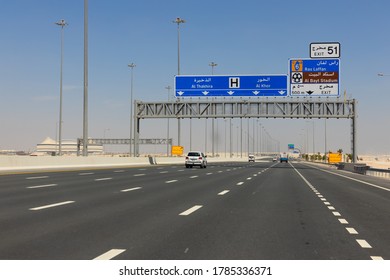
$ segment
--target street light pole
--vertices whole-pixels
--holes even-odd
[[[59,147],[58,154],[60,157],[62,154],[62,107],[63,87],[63,34],[63,30],[66,25],[68,25],[64,19],[63,19],[58,22],[55,23],[56,25],[61,26],[61,54],[60,73],[60,102],[59,121],[59,127],[58,136],[59,138],[58,143]]]
[[[215,121],[213,117],[212,119],[212,154],[213,158],[215,156],[214,152],[215,138]],[[214,67],[218,65],[217,64],[213,62],[212,62],[208,65],[211,66],[212,71],[211,74],[214,75]],[[214,100],[214,98],[211,99]],[[213,105],[212,108],[214,108]],[[206,121],[207,123],[207,118]]]
[[[167,118],[167,156],[168,158],[170,154],[169,149],[169,118]],[[165,89],[167,89],[168,97],[168,104],[170,100],[170,94],[171,86],[166,86]]]
[[[133,122],[133,71],[136,66],[134,63],[128,64],[128,67],[132,68],[131,69],[131,83],[130,100],[130,141],[129,152],[130,158],[132,155],[132,144],[133,136],[132,132],[133,132],[132,126]],[[135,157],[135,152],[134,155]]]
[[[180,24],[185,22],[186,21],[178,17],[172,22],[177,24],[177,34],[178,42],[177,40],[178,54],[178,75],[180,75]],[[178,119],[178,145],[179,147],[181,143],[180,138],[180,119]]]
[[[83,120],[83,156],[88,156],[88,144],[87,146],[88,140],[88,0],[84,0],[84,97]]]

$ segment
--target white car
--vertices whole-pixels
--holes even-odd
[[[190,151],[187,155],[185,159],[185,167],[187,168],[191,168],[194,166],[200,166],[200,168],[206,168],[207,166],[207,157],[203,152],[197,151]]]
[[[248,158],[248,162],[255,162],[255,156],[253,155],[249,155]]]

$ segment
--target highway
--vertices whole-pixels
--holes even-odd
[[[276,162],[228,162],[211,164],[205,169],[196,168],[186,169],[183,164],[158,166],[21,174],[0,176],[0,260],[32,259],[69,260],[118,259],[157,260],[229,260],[233,259],[306,260],[353,260],[390,259],[390,181],[336,170],[326,166],[297,162],[282,163]]]

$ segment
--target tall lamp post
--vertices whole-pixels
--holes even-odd
[[[168,158],[170,154],[169,149],[169,118],[167,118],[167,156]],[[170,100],[170,94],[171,86],[166,86],[165,89],[167,89],[168,97],[168,103]]]
[[[212,119],[212,154],[213,158],[215,156],[214,152],[215,136],[215,121],[213,117]],[[212,71],[211,74],[214,75],[214,67],[218,65],[217,64],[213,62],[212,62],[208,65],[211,66]],[[207,138],[207,134],[206,132],[206,136]],[[207,118],[206,121],[207,123]],[[213,109],[213,106],[212,107]],[[206,127],[207,129],[207,126]]]
[[[88,0],[84,0],[84,94],[83,117],[83,156],[88,156],[88,101]]]
[[[185,23],[185,20],[178,17],[172,22],[177,24],[177,36],[178,42],[177,40],[178,56],[178,75],[180,75],[180,25],[181,23]],[[178,119],[178,145],[179,147],[181,143],[180,138],[180,119]]]
[[[132,144],[133,136],[132,132],[133,132],[132,126],[133,122],[133,71],[136,66],[134,63],[128,64],[128,67],[132,68],[131,69],[131,80],[130,99],[130,141],[129,152],[130,158],[132,155]],[[134,156],[136,156],[135,154],[135,150],[134,152]]]
[[[60,73],[60,101],[59,120],[59,124],[58,139],[59,137],[58,143],[59,147],[58,154],[60,157],[62,154],[62,105],[63,85],[63,35],[63,31],[65,26],[68,25],[64,19],[61,20],[55,23],[56,25],[61,26],[61,54]]]

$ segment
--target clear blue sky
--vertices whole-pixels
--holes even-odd
[[[380,78],[377,74],[381,71],[390,75],[390,2],[386,0],[356,1],[337,0],[319,1],[298,0],[294,1],[268,0],[217,1],[205,0],[171,1],[149,0],[136,1],[122,0],[89,0],[89,137],[102,137],[106,128],[106,137],[117,138],[126,138],[129,134],[130,71],[126,64],[133,62],[137,65],[134,71],[134,95],[136,99],[148,101],[167,100],[166,86],[173,86],[173,80],[177,70],[177,30],[173,20],[179,16],[187,21],[181,27],[181,74],[211,74],[209,63],[213,61],[217,63],[215,74],[288,74],[288,58],[309,57],[309,43],[314,42],[341,42],[341,61],[340,88],[347,91],[347,96],[358,99],[358,154],[390,154],[390,130],[387,123],[390,119],[390,76]],[[0,149],[31,150],[48,135],[54,139],[59,116],[60,28],[53,23],[63,18],[70,24],[65,28],[64,67],[63,139],[74,139],[82,135],[83,75],[83,0],[17,0],[11,1],[1,0],[0,17]],[[283,149],[289,142],[301,147],[307,130],[309,134],[311,151],[312,124],[302,120],[260,120],[270,134],[280,141]],[[350,151],[350,120],[329,120],[328,125],[328,149]],[[165,138],[166,121],[146,121],[142,123],[141,137]],[[204,120],[194,121],[194,149],[204,149]],[[324,150],[324,120],[315,120],[315,152]],[[183,121],[183,143],[188,148],[188,125]],[[223,145],[224,124],[219,120],[220,151]],[[171,122],[171,135],[176,138],[176,122]]]

